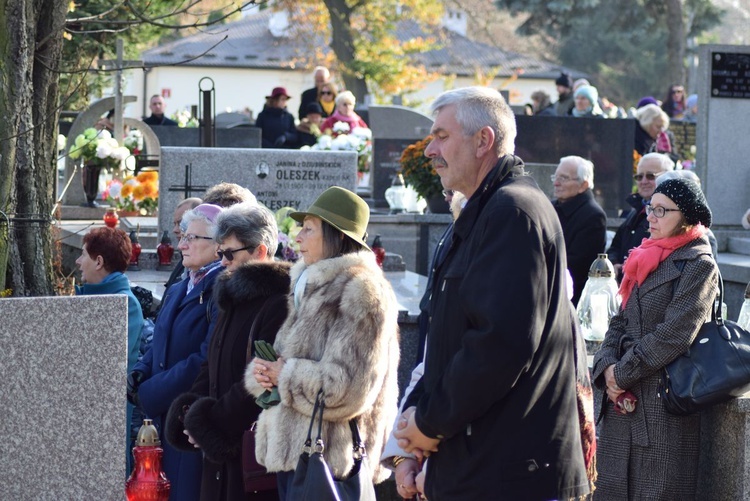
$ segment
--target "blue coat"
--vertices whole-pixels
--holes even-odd
[[[128,278],[122,272],[114,272],[105,278],[104,282],[96,284],[85,284],[81,286],[76,286],[76,295],[100,295],[123,294],[128,296],[128,322],[127,359],[127,372],[132,371],[138,359],[141,333],[144,320],[141,306],[132,292]],[[129,445],[129,434],[131,427],[131,422],[133,406],[128,403],[126,409],[126,450]],[[130,457],[130,451],[126,451],[126,456]]]
[[[218,316],[216,304],[211,300],[214,282],[224,268],[218,268],[205,277],[190,293],[186,295],[189,278],[185,279],[169,288],[163,301],[163,306],[157,319],[151,347],[133,369],[144,373],[144,378],[138,388],[140,404],[146,415],[153,419],[159,431],[164,453],[162,467],[171,485],[170,500],[189,501],[199,499],[202,464],[201,454],[181,452],[170,446],[165,439],[163,427],[171,403],[178,396],[190,390],[207,355],[211,332]]]

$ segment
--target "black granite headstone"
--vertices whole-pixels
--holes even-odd
[[[635,126],[635,121],[631,119],[608,119],[532,116],[516,116],[518,133],[515,153],[526,162],[533,163],[557,164],[560,158],[569,155],[577,155],[592,161],[595,167],[595,195],[609,217],[617,217],[622,209],[626,208],[625,197],[632,192],[633,182],[633,153]]]

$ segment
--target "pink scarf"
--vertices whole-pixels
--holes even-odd
[[[624,309],[634,286],[642,284],[646,279],[671,253],[705,234],[706,230],[702,224],[697,224],[685,233],[680,235],[661,239],[643,239],[641,245],[631,250],[623,268],[624,276],[619,291],[622,298],[622,308]]]

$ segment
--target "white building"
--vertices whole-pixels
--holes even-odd
[[[266,97],[275,86],[283,86],[293,98],[289,103],[289,108],[295,116],[302,91],[313,86],[312,70],[318,63],[310,58],[310,44],[288,35],[288,25],[285,15],[268,10],[255,10],[238,21],[158,46],[143,53],[142,58],[148,68],[142,75],[135,72],[130,76],[126,94],[138,96],[138,102],[128,107],[125,114],[132,117],[149,116],[148,98],[155,93],[163,96],[167,104],[167,114],[199,105],[199,81],[206,76],[214,81],[216,112],[251,110],[255,117],[262,108]],[[545,90],[555,102],[557,95],[554,81],[564,70],[576,78],[586,76],[580,72],[473,41],[466,37],[466,16],[459,11],[448,10],[439,33],[441,48],[420,54],[417,59],[429,70],[444,75],[407,98],[420,102],[420,111],[426,111],[431,101],[444,90],[478,84],[476,74],[495,75],[490,86],[509,91],[510,105],[521,106],[530,102],[531,92]],[[399,22],[398,35],[403,41],[421,35],[415,22]],[[324,53],[331,50],[322,40],[318,46]]]

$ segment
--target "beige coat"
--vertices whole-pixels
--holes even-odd
[[[295,469],[307,432],[316,395],[320,388],[324,388],[326,407],[324,416],[323,437],[326,445],[324,456],[336,478],[345,477],[353,465],[351,432],[347,422],[355,416],[369,456],[368,463],[376,483],[387,478],[391,472],[379,465],[378,460],[395,419],[398,405],[397,371],[399,352],[396,297],[370,251],[364,251],[317,262],[307,268],[307,284],[299,308],[295,308],[293,294],[289,299],[289,315],[276,337],[274,348],[287,360],[278,380],[281,404],[261,412],[256,431],[256,458],[270,471],[291,471]],[[245,374],[246,389],[253,395],[259,396],[264,390],[256,381],[250,369]],[[291,270],[292,285],[296,282],[306,265],[300,261]]]

